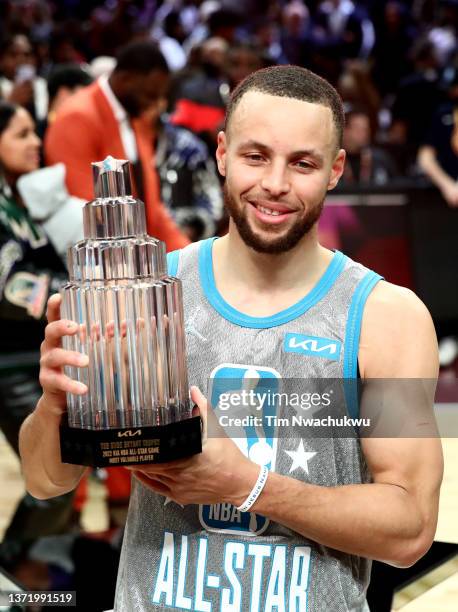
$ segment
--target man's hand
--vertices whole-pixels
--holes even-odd
[[[458,206],[458,184],[454,182],[450,182],[441,189],[442,194],[448,205],[453,208]]]
[[[211,408],[209,410],[206,399],[197,387],[191,387],[191,398],[198,408],[204,424],[203,448],[201,453],[189,458],[161,464],[131,467],[135,476],[145,485],[154,491],[161,494],[182,505],[195,504],[231,503],[235,505],[241,505],[249,495],[257,479],[260,467],[245,457],[234,442],[227,437],[223,429],[219,426]]]
[[[62,416],[66,408],[66,393],[84,394],[88,391],[85,385],[71,379],[63,373],[62,368],[67,365],[75,367],[87,367],[88,357],[78,352],[63,350],[62,345],[62,338],[67,335],[73,335],[79,332],[83,337],[85,333],[84,326],[78,326],[75,322],[60,319],[61,296],[53,295],[48,301],[47,313],[48,323],[45,333],[45,339],[41,345],[40,380],[44,392],[35,409],[23,422],[19,436],[19,445],[23,472],[27,491],[36,498],[44,500],[64,494],[74,489],[88,468],[86,467],[62,463],[61,457],[59,428]]]
[[[449,206],[454,207],[458,207],[458,188],[456,180],[445,171],[440,164],[437,158],[437,152],[433,146],[427,145],[422,145],[419,149],[417,159],[419,166],[422,170],[429,178],[440,190],[444,198]]]
[[[41,346],[40,373],[40,383],[44,391],[40,406],[46,406],[46,410],[59,415],[66,410],[66,392],[81,395],[87,393],[87,387],[83,383],[73,380],[63,373],[63,366],[87,367],[89,361],[87,355],[74,351],[62,349],[62,338],[67,335],[74,335],[79,331],[79,327],[74,321],[60,319],[60,309],[61,299],[60,295],[56,294],[49,298],[46,315],[48,322],[45,332],[45,338]]]

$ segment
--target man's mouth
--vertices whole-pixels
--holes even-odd
[[[260,205],[257,205],[256,208],[261,212],[265,214],[276,216],[279,216],[281,213],[278,211],[272,209],[266,208]]]
[[[282,204],[270,202],[261,203],[254,201],[250,203],[253,207],[255,215],[258,219],[266,223],[272,222],[279,223],[287,219],[290,215],[294,213],[295,211]]]

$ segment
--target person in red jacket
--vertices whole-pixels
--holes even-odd
[[[169,82],[169,71],[165,60],[153,42],[143,41],[129,44],[120,50],[115,68],[110,77],[101,77],[95,82],[79,91],[65,102],[50,125],[45,135],[45,158],[48,165],[63,162],[66,167],[66,181],[69,194],[88,200],[94,199],[91,162],[101,160],[110,155],[119,159],[128,159],[132,162],[136,191],[135,195],[145,202],[148,233],[164,241],[169,251],[185,247],[190,241],[180,231],[160,200],[159,183],[154,164],[153,133],[148,110],[166,96]],[[127,504],[130,491],[130,473],[122,468],[111,468],[107,473],[108,502],[110,510]],[[87,483],[82,480],[76,494],[75,509],[80,511],[87,497]]]
[[[88,200],[94,198],[92,181],[91,162],[103,159],[109,155],[130,160],[133,164],[136,195],[145,201],[148,227],[148,233],[164,241],[169,251],[184,247],[189,241],[179,230],[160,201],[159,184],[154,165],[152,128],[144,117],[150,107],[166,96],[169,80],[169,72],[167,63],[154,43],[147,41],[131,43],[120,50],[115,68],[109,78],[102,77],[70,98],[61,108],[45,134],[45,157],[48,165],[60,162],[65,163],[67,186],[70,194]]]

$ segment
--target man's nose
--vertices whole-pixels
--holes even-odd
[[[275,197],[289,192],[290,186],[287,167],[279,161],[270,164],[265,167],[265,171],[262,178],[261,187]]]

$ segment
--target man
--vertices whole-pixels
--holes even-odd
[[[429,131],[419,149],[417,159],[419,167],[430,180],[440,191],[447,205],[452,208],[458,208],[458,72],[454,71],[453,75],[448,85],[448,102],[440,106],[435,113],[432,119]],[[442,338],[439,344],[439,353],[440,365],[444,367],[450,366],[458,356],[458,324],[455,318],[454,334]]]
[[[216,135],[224,121],[225,109],[225,102],[222,91],[225,58],[229,45],[225,39],[217,37],[211,37],[201,44],[201,48],[195,51],[199,54],[199,59],[195,66],[191,66],[176,75],[172,87],[171,101],[174,108],[170,118],[171,123],[189,129],[205,141],[209,147],[215,145]]]
[[[77,64],[67,63],[69,64],[60,64],[54,67],[47,80],[47,85],[49,100],[48,115],[47,119],[48,123],[52,123],[60,109],[70,97],[85,87],[91,84],[93,80],[88,71]]]
[[[45,156],[48,164],[63,162],[66,167],[67,186],[71,195],[90,200],[94,198],[91,168],[91,162],[102,159],[109,155],[119,158],[129,159],[133,162],[137,195],[145,201],[149,233],[165,241],[169,250],[183,247],[189,242],[180,232],[169,216],[159,199],[158,179],[152,165],[153,154],[151,126],[142,117],[157,100],[165,96],[168,87],[169,75],[167,64],[155,45],[149,42],[133,42],[120,51],[115,69],[109,78],[102,77],[73,96],[62,106],[47,132],[45,142]]]
[[[392,121],[389,131],[389,140],[394,144],[400,144],[409,148],[409,153],[416,154],[426,135],[433,116],[437,108],[442,102],[444,97],[440,87],[439,74],[440,66],[432,42],[426,38],[421,36],[416,39],[411,52],[411,59],[413,66],[413,71],[405,77],[398,83],[392,109]],[[417,102],[421,100],[421,105]]]
[[[41,139],[43,139],[49,124],[52,123],[62,105],[73,95],[81,89],[89,85],[93,80],[90,74],[78,64],[59,64],[52,71],[47,80],[48,106],[47,116],[37,122],[37,133]]]
[[[351,58],[368,59],[375,41],[375,33],[373,24],[366,11],[360,3],[355,3],[350,0],[326,0],[319,5],[315,16],[312,35],[317,48],[334,48],[340,56],[346,59]]]
[[[254,71],[273,64],[268,57],[263,54],[262,48],[252,43],[243,42],[234,44],[227,49],[224,66],[224,70],[228,87],[228,92],[232,91],[241,81]]]
[[[448,86],[448,102],[440,106],[433,116],[429,130],[419,149],[417,159],[420,168],[432,182],[441,192],[447,204],[452,208],[458,206],[458,71],[454,75]]]
[[[185,235],[192,241],[216,235],[223,214],[223,201],[221,185],[213,157],[204,141],[187,129],[170,123],[166,117],[159,115],[155,122],[155,133],[156,167],[160,180],[162,200]]]
[[[183,282],[190,381],[205,389],[209,377],[211,401],[228,379],[233,399],[252,387],[274,389],[283,380],[307,383],[314,379],[362,378],[434,378],[437,374],[437,349],[433,325],[425,308],[411,292],[386,283],[377,275],[339,253],[326,250],[317,242],[317,223],[327,191],[335,187],[343,170],[346,152],[341,149],[343,114],[340,98],[327,82],[301,67],[281,66],[254,72],[234,90],[228,110],[225,131],[218,135],[217,165],[225,180],[226,205],[231,216],[229,233],[224,238],[197,243],[170,256],[169,267]],[[308,610],[313,612],[367,609],[365,597],[372,558],[403,567],[411,565],[429,549],[435,531],[442,466],[441,446],[437,439],[312,438],[306,428],[260,433],[258,426],[248,427],[238,441],[211,433],[216,415],[195,386],[190,393],[205,422],[203,452],[189,459],[133,470],[135,478],[120,566],[115,609],[119,611],[173,609],[204,610]],[[62,375],[62,364],[85,366],[84,357],[60,349],[61,336],[76,333],[70,321],[59,321],[59,297],[49,303],[49,324],[43,350],[41,380],[45,390],[35,412],[21,430],[21,449],[28,490],[42,498],[72,490],[85,468],[59,463],[58,426],[65,404],[64,392],[85,393],[86,388]],[[416,415],[416,399],[407,403]]]
[[[46,116],[48,108],[48,98],[46,82],[42,77],[36,75],[36,59],[32,45],[28,37],[23,34],[15,34],[6,37],[0,41],[0,97],[8,101],[25,107],[37,121],[42,121]]]
[[[378,186],[385,185],[396,176],[396,170],[393,162],[384,150],[372,144],[371,139],[370,116],[364,109],[354,108],[346,113],[343,140],[343,146],[346,152],[346,164],[342,179],[347,184],[364,184],[371,183]]]

